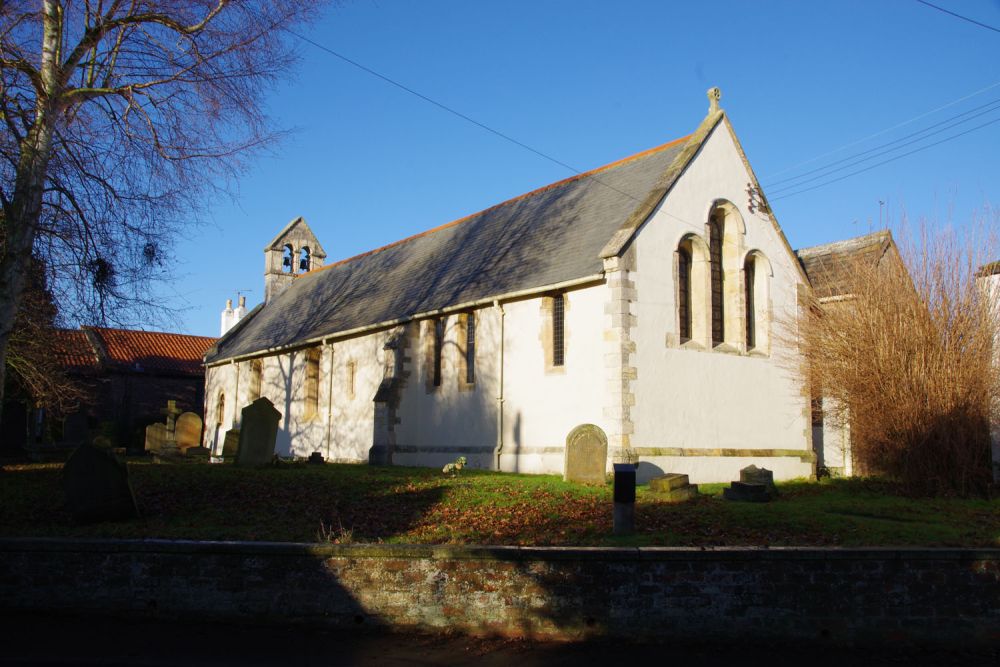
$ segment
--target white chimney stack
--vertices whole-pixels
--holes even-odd
[[[221,317],[220,336],[224,336],[231,327],[235,324],[234,317],[234,311],[232,307],[232,300],[227,298],[226,307],[222,312]]]

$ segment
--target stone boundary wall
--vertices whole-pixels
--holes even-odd
[[[612,548],[546,548],[377,545],[334,545],[136,540],[0,539],[0,612],[41,611],[273,623],[296,623],[571,640],[594,637],[617,637],[682,642],[752,641],[792,641],[844,645],[1000,646],[1000,549]]]

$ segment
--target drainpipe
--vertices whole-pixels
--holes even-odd
[[[333,392],[334,364],[334,358],[333,347],[329,341],[324,341],[329,351],[329,363],[328,372],[329,376],[328,389],[327,429],[326,436],[326,458],[329,462],[332,436],[332,414]]]
[[[234,417],[232,423],[232,428],[240,427],[239,418],[241,416],[239,396],[240,372],[240,364],[234,361],[233,365],[236,379],[235,384],[235,388],[233,404]]]
[[[493,305],[499,316],[498,373],[497,409],[496,446],[496,470],[501,470],[500,461],[501,454],[503,447],[503,417],[504,395],[504,334],[505,312],[499,300],[495,300]]]

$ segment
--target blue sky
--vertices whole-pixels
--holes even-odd
[[[706,88],[720,86],[723,104],[793,248],[864,234],[887,219],[965,224],[986,207],[1000,207],[1000,34],[933,9],[914,0],[706,2],[552,0],[473,2],[466,0],[357,0],[330,7],[321,21],[302,30],[305,36],[580,171],[588,170],[692,132],[707,111]],[[263,247],[291,218],[304,215],[333,262],[452,220],[574,173],[390,85],[305,42],[294,78],[271,92],[265,103],[276,126],[294,131],[234,185],[234,196],[206,207],[205,222],[177,243],[178,280],[161,291],[165,302],[181,309],[177,331],[218,336],[219,312],[242,289],[251,306],[263,298]],[[1000,29],[1000,0],[935,0],[935,4]],[[785,191],[799,181],[777,182],[867,150],[880,157],[820,178]],[[968,121],[892,153],[878,147],[924,129]],[[832,179],[993,121],[990,125],[833,184]],[[811,192],[781,197],[818,184]]]

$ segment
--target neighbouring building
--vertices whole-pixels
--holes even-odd
[[[78,329],[60,329],[55,332],[53,352],[70,378],[84,389],[85,398],[75,412],[57,418],[42,409],[22,404],[20,409],[4,410],[5,441],[12,434],[4,448],[8,454],[22,452],[39,457],[104,435],[115,445],[137,451],[143,450],[145,425],[165,419],[163,411],[169,399],[176,400],[179,408],[200,413],[203,404],[204,378],[203,354],[216,342],[215,338],[178,334],[85,326]]]
[[[438,466],[464,455],[473,467],[537,473],[563,473],[567,435],[580,424],[596,424],[608,437],[608,465],[628,450],[643,462],[648,476],[663,471],[687,473],[692,482],[738,480],[738,471],[751,463],[772,469],[779,480],[812,475],[816,464],[810,390],[789,373],[800,352],[776,333],[778,321],[794,321],[812,287],[809,272],[825,265],[819,248],[795,256],[771,211],[728,118],[718,105],[719,89],[711,89],[709,113],[691,135],[533,191],[448,224],[357,256],[322,266],[326,254],[303,218],[292,220],[265,249],[265,299],[222,337],[205,356],[205,446],[219,452],[225,431],[238,425],[241,407],[266,396],[282,414],[276,448],[281,455],[307,456],[316,450],[330,460]],[[824,274],[822,288],[835,298],[836,286]]]
[[[862,266],[881,271],[890,267],[905,270],[902,258],[889,230],[881,230],[864,236],[797,250],[796,254],[809,279],[812,292],[817,304],[824,312],[836,308],[852,308],[854,296],[850,293],[853,282],[851,272]],[[812,428],[813,448],[817,456],[817,467],[833,475],[851,475],[857,473],[852,455],[849,425],[833,423],[823,417],[830,411],[823,404],[830,398],[824,398],[818,388],[812,387]]]
[[[1000,261],[995,261],[984,265],[976,273],[977,283],[990,304],[996,328],[994,334],[993,363],[1000,366]],[[991,425],[992,455],[994,481],[1000,482],[1000,405],[994,404]]]

